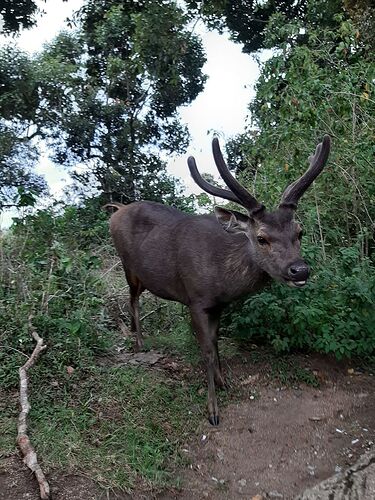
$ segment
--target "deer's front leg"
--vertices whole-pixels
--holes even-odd
[[[222,381],[217,349],[217,338],[219,322],[219,316],[215,313],[209,312],[199,307],[190,307],[192,322],[193,327],[196,333],[201,349],[204,362],[206,366],[208,389],[208,404],[209,422],[216,427],[219,423],[219,414],[215,386],[215,379]]]

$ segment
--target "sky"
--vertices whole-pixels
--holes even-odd
[[[259,75],[258,65],[249,55],[241,53],[241,46],[230,41],[229,36],[207,31],[202,23],[195,26],[194,31],[201,36],[206,53],[207,61],[202,71],[209,76],[204,90],[191,105],[180,108],[180,114],[183,122],[187,124],[191,136],[191,140],[187,153],[181,156],[173,157],[168,160],[168,170],[173,176],[181,178],[188,192],[199,192],[199,188],[194,184],[188,172],[186,160],[189,155],[194,155],[201,171],[218,175],[213,162],[211,150],[211,142],[214,131],[219,137],[223,147],[226,140],[243,131],[248,117],[248,104],[254,96],[254,84]],[[41,17],[36,27],[30,30],[24,30],[17,40],[18,45],[23,49],[32,52],[40,50],[44,44],[52,39],[64,26],[65,20],[82,5],[83,0],[70,0],[66,2],[58,0],[37,1],[37,3],[46,13]],[[43,174],[49,183],[51,195],[56,199],[70,180],[67,171],[49,161],[47,155],[43,155],[37,169],[38,173]],[[0,220],[0,224],[7,225],[11,216],[5,213]],[[0,39],[0,44],[5,41]]]

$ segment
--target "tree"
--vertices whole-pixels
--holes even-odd
[[[9,45],[0,49],[0,83],[2,91],[0,97],[0,209],[5,206],[11,206],[24,205],[32,202],[32,196],[46,192],[46,184],[42,178],[33,172],[38,157],[36,145],[33,141],[37,134],[39,127],[39,119],[37,114],[39,99],[32,64],[29,57],[15,48]]]
[[[31,0],[2,0],[0,4],[0,15],[3,23],[2,30],[7,34],[16,34],[22,29],[26,29],[30,28],[36,24],[36,16],[40,11],[35,1]]]
[[[372,0],[345,0],[344,3],[345,7],[357,28],[358,28],[358,35],[367,47],[369,51],[375,51],[375,7]]]
[[[32,149],[27,145],[21,143],[7,131],[3,132],[0,125],[0,159],[0,209],[12,206],[18,206],[33,205],[35,200],[34,196],[46,192],[46,184],[44,180],[33,172],[36,157]]]
[[[314,270],[310,284],[296,295],[280,285],[234,304],[224,320],[234,335],[269,343],[278,351],[301,349],[335,353],[336,357],[372,355],[375,351],[374,316],[375,273],[375,186],[373,173],[375,117],[375,75],[374,52],[369,49],[373,36],[371,20],[359,14],[370,11],[361,8],[367,1],[345,2],[357,5],[356,16],[339,2],[306,0],[304,13],[294,19],[277,9],[268,18],[257,41],[257,33],[249,33],[249,40],[240,22],[231,28],[232,34],[241,33],[247,50],[253,51],[263,47],[273,48],[272,56],[261,67],[261,73],[256,85],[256,96],[249,106],[252,122],[247,132],[229,141],[227,149],[230,166],[237,170],[242,182],[270,209],[279,203],[281,192],[307,168],[307,159],[325,132],[332,137],[332,150],[327,167],[310,191],[300,202],[296,216],[304,222],[303,251]],[[272,6],[272,2],[261,2],[262,7]],[[239,5],[245,2],[222,2]],[[204,2],[208,8],[213,2]]]
[[[319,189],[312,197],[304,199],[301,207],[310,232],[309,237],[321,247],[323,254],[336,246],[359,244],[362,256],[370,255],[374,248],[374,206],[375,188],[371,166],[373,161],[374,105],[374,56],[346,10],[333,2],[326,16],[322,15],[325,3],[319,0],[308,0],[305,5],[303,18],[289,19],[287,15],[276,11],[270,16],[265,26],[262,45],[276,49],[273,56],[263,65],[256,87],[256,96],[250,107],[252,121],[251,130],[231,141],[228,146],[231,167],[237,169],[251,190],[257,189],[260,198],[271,206],[278,202],[282,191],[301,172],[314,145],[325,132],[333,136],[333,151],[326,174],[319,179]],[[304,39],[297,39],[303,26]]]
[[[39,54],[31,57],[13,47],[5,47],[0,65],[0,76],[4,91],[0,99],[0,112],[3,128],[12,133],[25,152],[27,143],[34,149],[43,143],[48,146],[54,160],[67,166],[81,165],[72,175],[83,184],[91,196],[93,188],[98,188],[107,199],[128,202],[141,197],[176,202],[181,190],[177,183],[166,172],[166,155],[185,151],[188,140],[187,129],[180,123],[177,108],[192,101],[203,88],[206,79],[201,70],[205,59],[200,41],[187,27],[188,18],[173,1],[160,2],[144,1],[140,2],[112,0],[99,2],[88,0],[72,21],[76,30],[62,33]]]
[[[273,15],[282,16],[285,23],[298,23],[301,28],[308,22],[321,26],[330,26],[334,23],[333,15],[339,11],[341,6],[341,0],[322,0],[315,3],[315,8],[313,13],[308,0],[299,0],[295,1],[287,0],[280,1],[270,0],[265,1],[253,0],[185,0],[192,16],[202,16],[209,26],[223,30],[224,28],[228,29],[234,41],[242,44],[244,53],[252,53],[265,48],[269,48],[270,37],[266,33]],[[296,43],[302,43],[305,37],[297,31],[289,41]]]
[[[42,102],[46,103],[45,122],[52,131],[49,135],[57,161],[67,164],[84,163],[85,171],[75,174],[75,178],[84,181],[94,180],[108,198],[127,202],[142,197],[161,200],[162,193],[175,190],[165,171],[165,161],[160,153],[169,154],[180,153],[186,149],[188,137],[187,130],[179,121],[177,108],[192,101],[203,88],[205,78],[201,71],[205,59],[200,41],[186,28],[187,18],[174,2],[121,2],[113,0],[99,2],[88,1],[77,14],[75,20],[79,28],[75,34],[61,33],[37,59]]]

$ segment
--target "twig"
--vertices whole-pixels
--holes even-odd
[[[54,264],[54,258],[52,258],[51,261],[48,276],[46,289],[43,291],[41,305],[41,312],[43,312],[44,311],[47,315],[48,313],[48,309],[49,299],[50,301],[49,293],[52,275]]]
[[[101,280],[109,273],[121,263],[120,259],[119,261],[115,262],[115,264],[114,264],[98,278],[98,281]]]
[[[50,498],[50,488],[45,476],[37,460],[37,456],[27,434],[27,416],[31,407],[28,398],[28,381],[27,372],[35,363],[40,353],[45,350],[47,346],[43,342],[43,340],[34,329],[31,322],[32,318],[30,315],[29,320],[29,324],[32,336],[37,343],[30,357],[23,366],[19,368],[20,386],[20,400],[21,410],[18,421],[18,428],[17,443],[24,457],[24,462],[35,475],[39,484],[40,492],[40,497],[42,500],[46,500]]]
[[[0,348],[7,349],[14,351],[22,355],[28,359],[29,358],[26,354],[19,350],[10,346],[2,345],[0,345]]]
[[[323,233],[320,215],[319,207],[317,197],[315,184],[313,187],[317,216],[318,225],[321,243],[323,260],[326,261],[326,254],[325,250]]]
[[[142,316],[140,319],[140,321],[142,321],[151,315],[155,313],[160,311],[162,308],[167,307],[168,304],[160,304],[158,307]]]

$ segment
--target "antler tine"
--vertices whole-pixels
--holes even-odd
[[[253,213],[263,210],[264,206],[257,201],[232,175],[229,170],[225,162],[220,149],[218,138],[215,137],[212,142],[212,146],[214,158],[217,167],[221,176],[229,188],[238,198],[243,206]]]
[[[310,167],[301,177],[289,186],[287,187],[282,196],[280,207],[292,208],[295,209],[300,198],[309,187],[315,179],[322,171],[328,159],[330,151],[331,140],[329,135],[325,135],[322,142],[317,145],[314,155],[309,157]]]
[[[237,197],[237,196],[230,191],[226,189],[219,188],[210,184],[210,183],[203,179],[200,174],[196,165],[195,157],[190,156],[187,161],[190,172],[192,177],[199,187],[200,187],[205,191],[214,196],[220,197],[236,203],[242,205],[242,203]]]

